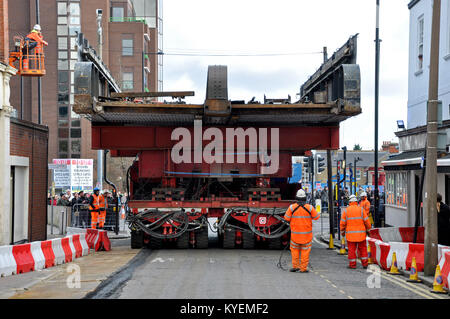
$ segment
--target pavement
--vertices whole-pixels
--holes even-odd
[[[434,280],[434,276],[425,276],[423,272],[419,272],[418,275],[419,280],[422,280],[423,284],[424,284],[432,288]],[[328,236],[323,234],[318,236],[320,240],[328,245],[329,245],[330,240],[330,236],[328,233]],[[341,244],[338,240],[334,239],[333,242],[334,247],[338,250],[341,248]],[[399,269],[399,272],[404,276],[409,278],[411,274],[407,271]]]

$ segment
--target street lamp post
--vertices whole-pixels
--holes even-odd
[[[375,134],[374,157],[374,210],[375,214],[378,214],[379,201],[378,182],[378,118],[379,96],[379,80],[380,58],[380,50],[379,27],[379,16],[380,0],[376,0],[376,41],[375,75]]]

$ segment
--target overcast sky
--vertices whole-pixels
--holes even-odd
[[[265,93],[268,98],[287,98],[289,94],[294,102],[301,85],[316,71],[323,61],[322,48],[327,45],[329,56],[346,42],[350,36],[358,33],[358,61],[361,71],[361,98],[362,114],[342,123],[340,145],[351,148],[358,143],[365,149],[373,149],[374,143],[375,16],[376,0],[189,0],[164,0],[163,8],[164,30],[164,91],[195,91],[195,97],[187,98],[187,103],[204,103],[208,65],[228,65],[228,99],[249,100],[255,96],[258,101],[263,102]],[[409,20],[408,0],[381,0],[380,14],[381,66],[380,73],[379,148],[384,140],[398,142],[394,134],[397,130],[396,121],[403,118],[406,125],[407,114],[408,54]],[[233,54],[306,53],[299,55],[260,57],[225,56],[170,55],[170,53]]]

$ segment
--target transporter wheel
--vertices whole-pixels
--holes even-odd
[[[243,249],[255,249],[256,239],[253,233],[245,232],[243,232]]]
[[[188,249],[189,247],[189,240],[190,232],[187,231],[182,234],[182,235],[177,238],[176,243],[176,248],[181,249]]]
[[[150,249],[155,250],[161,249],[163,244],[163,239],[158,238],[151,236],[150,237],[148,245]]]
[[[132,230],[131,233],[131,248],[134,249],[139,249],[143,247],[144,245],[144,234],[142,231]]]
[[[208,228],[206,227],[202,227],[202,228],[196,231],[195,230],[196,244],[196,248],[201,249],[207,249],[209,245],[208,232]]]
[[[279,250],[283,248],[282,240],[281,236],[280,238],[273,238],[268,240],[268,248],[271,250]]]
[[[235,248],[235,231],[233,230],[225,230],[223,236],[223,248],[226,249],[231,249]]]

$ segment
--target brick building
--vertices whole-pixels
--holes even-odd
[[[10,80],[20,78],[16,74],[17,70],[7,65],[9,53],[8,46],[2,45],[9,42],[8,17],[8,0],[2,0],[0,4],[0,39],[1,43],[0,50],[0,245],[22,242],[41,240],[45,240],[47,235],[46,230],[47,206],[46,207],[47,179],[48,127],[27,121],[15,118],[16,113],[14,105],[9,104],[15,94],[10,92]]]
[[[82,32],[93,48],[98,51],[97,23],[96,19],[97,9],[102,9],[102,21],[103,43],[102,55],[103,61],[123,90],[142,91],[155,91],[162,90],[162,55],[157,53],[162,51],[162,34],[161,1],[153,0],[40,0],[40,23],[44,38],[50,44],[45,48],[46,62],[46,74],[42,81],[42,124],[49,126],[49,147],[48,162],[55,158],[94,158],[94,184],[97,180],[96,173],[97,152],[91,149],[91,132],[90,123],[72,111],[74,96],[74,67],[78,58],[75,46],[77,32]],[[35,79],[22,79],[22,91],[19,77],[11,80],[11,102],[17,109],[18,117],[25,120],[37,122],[38,116],[38,106],[37,83]],[[10,1],[9,16],[18,16],[22,18],[9,21],[10,48],[13,46],[12,37],[18,35],[25,36],[35,24],[35,0],[30,0]],[[109,178],[114,182],[122,177],[123,170],[114,170]],[[115,158],[109,166],[114,166]]]

